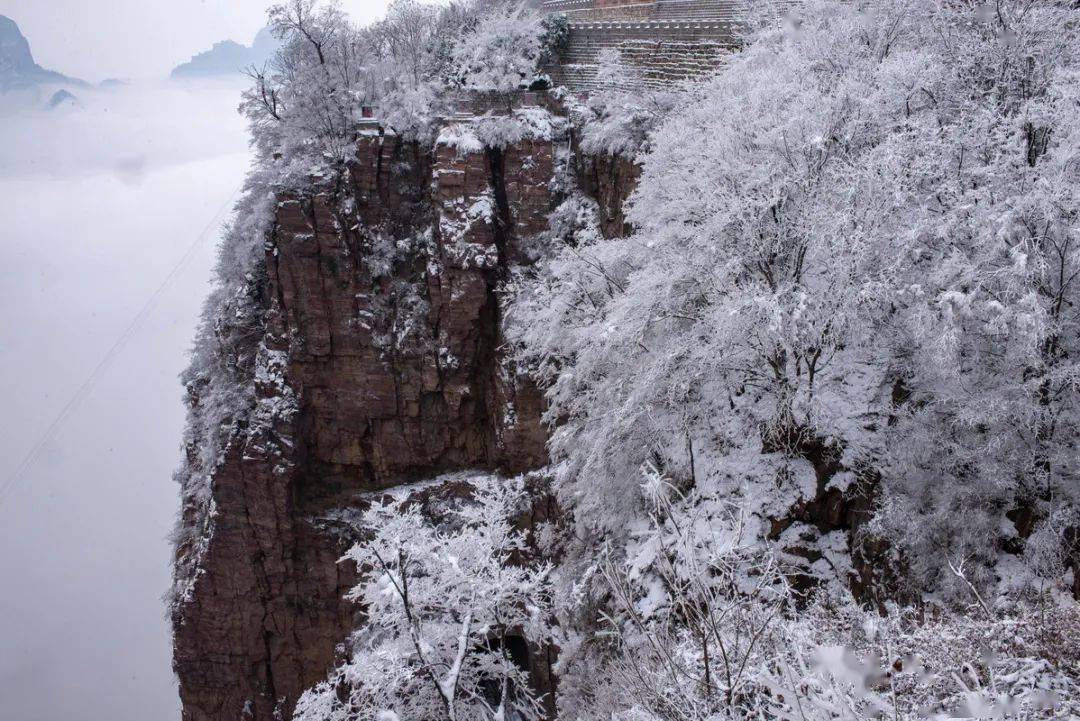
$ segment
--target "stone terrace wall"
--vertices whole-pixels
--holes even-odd
[[[565,14],[572,23],[576,23],[600,20],[649,20],[657,2],[632,3],[628,2],[615,5],[601,6],[591,0],[553,0],[543,5],[543,9],[548,12]]]
[[[664,87],[683,80],[702,77],[716,70],[723,61],[724,56],[737,45],[737,29],[744,2],[740,0],[548,0],[540,5],[545,12],[563,14],[568,18],[570,33],[569,45],[559,64],[550,70],[555,83],[585,93],[598,89],[597,73],[600,52],[606,49],[617,49],[627,65],[638,70],[647,87]]]
[[[571,22],[569,46],[558,66],[552,68],[553,82],[579,92],[588,92],[598,89],[599,52],[609,48],[617,50],[626,64],[639,72],[645,84],[651,87],[664,87],[683,80],[703,77],[715,71],[736,44],[735,25],[732,21],[643,21],[639,22]]]
[[[677,20],[718,20],[737,21],[745,4],[742,0],[658,0],[653,3],[653,9],[649,19],[660,20],[668,19]]]
[[[745,0],[549,0],[539,5],[544,12],[565,14],[572,23],[601,20],[608,21],[631,20],[737,20]]]

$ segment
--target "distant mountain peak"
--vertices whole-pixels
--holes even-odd
[[[51,83],[77,85],[85,85],[83,81],[68,77],[60,73],[43,68],[35,62],[27,39],[22,33],[17,23],[9,17],[0,15],[0,93],[18,88]]]
[[[0,14],[0,72],[7,70],[16,71],[25,71],[36,66],[27,39],[22,34],[17,24],[9,18]]]
[[[260,66],[268,61],[277,51],[280,42],[274,37],[269,28],[263,28],[256,36],[251,46],[246,46],[232,40],[219,41],[208,50],[193,56],[189,61],[174,68],[171,75],[174,79],[179,78],[218,76],[238,73],[250,65]]]

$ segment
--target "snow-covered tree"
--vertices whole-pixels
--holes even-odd
[[[268,9],[270,29],[282,41],[281,49],[267,67],[248,69],[254,85],[243,95],[241,110],[247,117],[252,130],[253,144],[268,166],[273,161],[282,180],[294,184],[306,183],[312,173],[340,166],[351,155],[356,135],[356,123],[362,106],[372,104],[379,93],[378,78],[372,71],[375,52],[364,35],[354,28],[336,3],[313,0],[289,0]]]
[[[620,51],[614,47],[600,50],[597,77],[598,89],[590,94],[583,104],[585,116],[582,123],[582,150],[593,155],[618,155],[634,160],[643,151],[647,150],[649,138],[659,125],[669,118],[679,107],[691,104],[701,83],[687,82],[670,88],[652,88],[647,85],[639,72],[623,63]]]
[[[610,609],[601,611],[600,639],[614,639],[617,646],[598,683],[606,705],[618,710],[623,704],[662,718],[753,717],[760,705],[755,686],[758,674],[776,652],[776,628],[793,601],[783,565],[769,546],[760,543],[743,510],[725,499],[678,491],[655,467],[645,466],[642,489],[649,520],[637,527],[623,554],[606,548],[598,563],[603,587],[611,596]]]
[[[377,504],[364,514],[362,525],[371,537],[353,547],[347,556],[360,567],[365,579],[349,593],[366,611],[368,622],[352,639],[352,659],[300,699],[295,718],[304,721],[343,721],[357,719],[445,719],[449,721],[500,721],[536,719],[542,715],[542,707],[530,687],[528,673],[511,654],[511,637],[539,645],[549,641],[550,590],[549,565],[532,561],[523,534],[512,525],[522,499],[522,481],[489,480],[478,484],[474,497],[453,508],[440,508],[439,519],[426,519],[416,503],[392,501]]]
[[[436,6],[412,0],[395,0],[389,7],[385,18],[376,24],[370,31],[372,43],[380,46],[384,57],[391,58],[402,66],[398,84],[415,87],[431,80],[433,44],[446,33],[440,32],[442,14]]]
[[[452,54],[453,68],[459,82],[466,89],[495,94],[507,94],[529,86],[535,78],[543,53],[541,40],[544,30],[540,16],[520,3],[510,3],[501,6],[497,5],[485,12],[455,45]]]
[[[714,80],[675,92],[646,92],[610,52],[604,58],[610,86],[571,113],[583,122],[580,149],[640,160],[641,181],[629,207],[630,237],[604,238],[595,201],[575,192],[572,153],[558,149],[550,232],[531,249],[541,260],[512,277],[513,304],[505,315],[511,342],[547,391],[557,492],[569,526],[552,535],[561,553],[557,570],[535,559],[515,523],[522,487],[495,481],[432,517],[410,500],[376,503],[362,519],[366,538],[349,552],[363,578],[350,595],[368,615],[336,669],[299,701],[296,718],[312,721],[540,718],[542,709],[511,649],[519,642],[559,645],[560,711],[579,721],[715,721],[745,718],[914,718],[923,711],[976,715],[1076,713],[1080,659],[1076,608],[1061,604],[1063,581],[1077,570],[1080,299],[1080,26],[1072,0],[1000,0],[992,5],[930,0],[808,1],[783,22],[765,21]],[[374,105],[384,126],[408,140],[479,150],[562,136],[562,120],[534,107],[441,127],[437,121],[462,90],[503,98],[531,84],[561,33],[515,3],[487,0],[438,6],[397,0],[383,22],[357,30],[333,4],[290,0],[270,12],[284,49],[243,98],[260,157],[226,244],[187,384],[193,403],[183,482],[187,531],[178,538],[177,601],[185,599],[213,518],[208,479],[231,437],[262,432],[297,409],[280,373],[286,359],[261,343],[264,240],[272,222],[275,191],[339,173],[354,153],[363,105]],[[929,600],[918,610],[857,608],[847,590],[855,529],[827,530],[793,519],[828,492],[873,487],[874,519],[858,531],[887,539],[909,587]],[[434,233],[404,239],[376,236],[362,262],[379,278],[426,253]],[[793,594],[789,573],[796,562],[801,576],[823,582],[814,596]],[[276,386],[275,407],[260,402],[255,383]],[[424,309],[421,295],[404,293],[395,301]]]
[[[916,586],[951,591],[957,600],[970,600],[970,588],[948,570],[948,561],[967,561],[968,579],[981,588],[994,581],[993,564],[1004,544],[1024,541],[1006,517],[1022,510],[1037,519],[1075,515],[1078,412],[1080,141],[1076,117],[1080,95],[1080,41],[1072,2],[1007,0],[993,4],[882,0],[856,3],[808,2],[791,21],[763,27],[698,96],[651,132],[640,185],[629,206],[632,237],[571,243],[546,263],[539,288],[530,287],[518,298],[516,336],[547,388],[562,500],[574,510],[581,532],[619,531],[642,510],[631,489],[642,463],[651,461],[676,480],[756,502],[759,517],[783,517],[778,498],[790,505],[812,498],[831,477],[817,477],[811,466],[831,458],[833,478],[845,487],[853,476],[878,483],[883,490],[876,527],[907,553]]]
[[[676,490],[655,468],[645,467],[642,489],[649,520],[634,524],[623,554],[607,546],[590,567],[603,596],[596,631],[569,637],[563,644],[561,688],[565,715],[585,721],[709,721],[747,719],[802,721],[939,718],[1061,718],[1080,710],[1080,658],[1074,649],[1080,638],[1080,610],[1073,604],[1038,613],[1022,602],[1006,613],[956,613],[940,608],[867,610],[852,603],[846,591],[825,588],[812,599],[799,599],[786,582],[787,569],[776,549],[755,539],[752,517],[725,499]]]
[[[443,94],[447,88],[446,59],[447,48],[477,13],[473,5],[455,4],[444,7],[411,0],[397,0],[389,6],[386,17],[364,32],[365,41],[375,50],[370,72],[378,79],[377,97],[374,102],[380,117],[387,125],[406,138],[430,142],[435,117],[444,111]]]
[[[446,5],[415,0],[397,0],[391,4],[385,18],[365,28],[354,27],[334,0],[292,0],[270,7],[269,24],[283,46],[268,67],[248,69],[254,85],[245,93],[241,108],[251,123],[254,143],[264,157],[276,159],[283,177],[293,176],[303,183],[313,170],[338,167],[350,156],[363,106],[375,107],[381,120],[407,139],[431,142],[435,118],[447,111],[450,93],[460,89],[505,95],[531,83],[546,52],[566,38],[521,3],[498,0],[474,0]]]

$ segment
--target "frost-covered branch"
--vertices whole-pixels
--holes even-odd
[[[356,636],[353,660],[335,671],[332,680],[311,690],[298,704],[296,718],[317,721],[354,718],[348,713],[374,714],[392,712],[403,718],[483,719],[539,717],[539,703],[529,684],[528,670],[508,662],[504,645],[513,633],[538,646],[549,642],[550,582],[547,565],[521,562],[525,539],[512,525],[522,493],[521,481],[480,478],[473,497],[450,502],[436,519],[425,517],[415,503],[397,501],[374,505],[364,516],[362,525],[371,536],[347,553],[366,576],[349,594],[368,610],[368,623]],[[338,699],[338,679],[349,686],[347,703]]]

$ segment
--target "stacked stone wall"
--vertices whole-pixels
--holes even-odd
[[[565,14],[573,23],[593,21],[661,20],[736,20],[744,6],[743,0],[648,0],[642,3],[630,0],[550,0],[542,4],[543,11],[553,14]]]
[[[554,81],[575,91],[586,93],[600,89],[597,77],[600,53],[608,49],[617,49],[626,65],[637,71],[646,87],[663,87],[688,79],[697,79],[712,73],[720,66],[727,52],[736,47],[740,18],[745,9],[745,0],[547,0],[540,5],[545,12],[565,15],[569,22],[569,45],[559,64],[550,70]]]
[[[650,20],[657,3],[655,2],[618,4],[620,5],[599,6],[590,0],[554,0],[543,7],[549,12],[565,14],[572,23],[596,21],[631,20]]]
[[[656,0],[649,19],[658,20],[722,20],[733,21],[737,20],[744,3],[739,0]]]
[[[716,71],[736,43],[736,24],[731,21],[660,21],[571,23],[570,28],[570,41],[560,63],[552,68],[553,81],[579,92],[591,92],[599,89],[598,73],[600,53],[608,48],[618,51],[624,63],[639,74],[644,84],[649,87],[666,87],[683,80],[702,78]]]

